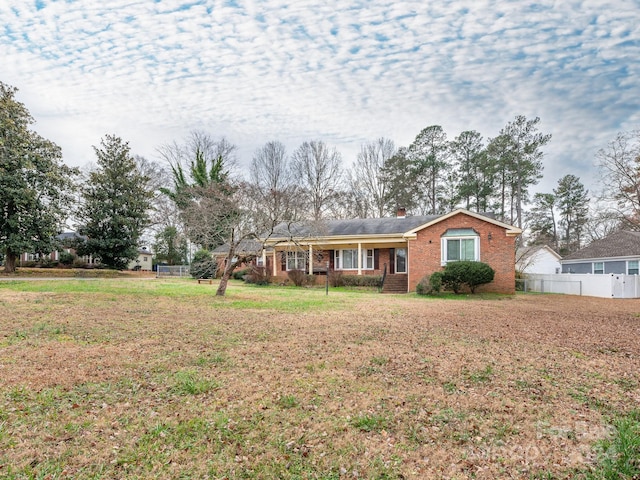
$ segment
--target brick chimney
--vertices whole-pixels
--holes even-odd
[[[397,218],[406,218],[406,208],[404,207],[398,207],[397,210]]]

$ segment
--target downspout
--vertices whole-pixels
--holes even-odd
[[[410,275],[411,271],[410,267],[410,263],[409,258],[410,260],[409,245],[409,241],[407,238],[406,243],[406,261],[407,281],[407,292],[405,293],[409,293],[410,289]]]

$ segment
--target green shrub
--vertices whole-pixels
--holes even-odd
[[[236,270],[232,273],[232,278],[236,280],[244,280],[244,277],[250,274],[251,274],[251,268],[247,267],[247,268]]]
[[[439,271],[432,273],[430,277],[430,283],[431,289],[433,293],[438,293],[440,292],[442,288],[443,276],[443,272]]]
[[[349,287],[379,287],[383,277],[376,275],[343,275],[342,278],[343,285]]]
[[[70,266],[74,263],[74,261],[77,257],[73,254],[69,252],[64,251],[59,253],[59,263],[63,265]]]
[[[458,261],[448,263],[445,268],[442,277],[442,283],[445,289],[451,290],[458,294],[465,285],[470,289],[471,293],[475,293],[476,288],[480,285],[492,282],[495,274],[493,269],[485,263],[472,261]]]
[[[211,278],[215,277],[217,266],[217,262],[212,258],[211,254],[208,250],[203,249],[196,251],[190,267],[190,275],[194,278]]]

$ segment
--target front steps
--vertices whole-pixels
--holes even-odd
[[[382,293],[398,294],[402,294],[407,293],[408,289],[408,274],[388,274],[385,279],[382,290]]]

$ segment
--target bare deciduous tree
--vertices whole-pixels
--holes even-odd
[[[388,162],[396,153],[396,148],[393,141],[384,138],[380,138],[375,141],[363,144],[354,164],[348,173],[349,191],[353,201],[358,207],[358,217],[376,217],[380,218],[394,208],[389,209],[387,201],[389,187],[387,177],[383,172]]]
[[[620,220],[625,223],[627,227],[636,230],[640,228],[640,130],[621,133],[604,149],[600,150],[597,155],[602,180],[605,186],[602,196],[603,200],[609,201],[617,213]]]
[[[293,170],[302,189],[300,198],[304,200],[309,205],[312,219],[316,221],[321,219],[341,189],[342,177],[341,156],[335,148],[329,148],[323,141],[304,142],[292,155]]]
[[[282,221],[294,221],[299,219],[304,213],[299,202],[295,197],[294,193],[298,188],[295,183],[291,165],[287,157],[284,145],[276,140],[267,143],[255,152],[249,171],[250,182],[247,186],[247,201],[255,204],[256,213],[264,217],[264,223],[270,222],[274,225]]]
[[[255,256],[261,247],[257,246],[249,252],[246,248],[241,252],[241,246],[251,240],[257,240],[258,236],[249,219],[250,217],[238,201],[240,190],[239,186],[226,183],[211,183],[205,186],[196,186],[191,188],[191,200],[182,210],[182,216],[186,229],[188,237],[194,239],[201,245],[227,245],[228,249],[223,272],[216,295],[225,296],[228,281],[235,268],[250,257]]]

